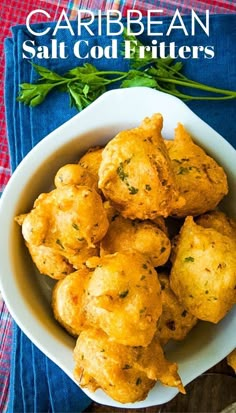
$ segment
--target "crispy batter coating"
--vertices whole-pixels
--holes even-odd
[[[151,342],[156,330],[156,323],[161,313],[162,309],[160,285],[156,272],[149,259],[137,252],[131,251],[126,251],[104,256],[100,258],[95,257],[87,261],[87,266],[94,269],[88,282],[86,302],[86,312],[88,321],[91,325],[99,327],[107,333],[113,340],[122,344],[136,346],[146,346]]]
[[[101,388],[111,397],[121,403],[131,403],[145,399],[149,391],[154,385],[157,380],[161,380],[164,384],[178,387],[180,391],[185,392],[177,372],[177,367],[175,363],[168,362],[165,358],[159,343],[156,339],[147,348],[125,346],[121,344],[114,343],[102,330],[90,329],[82,332],[78,338],[74,352],[75,364],[74,374],[76,379],[82,387],[85,387],[92,391]]]
[[[96,190],[98,189],[97,184],[97,180],[92,173],[82,167],[81,165],[77,164],[66,164],[59,169],[55,177],[54,182],[56,187],[58,188],[62,187],[66,185],[70,185],[87,186]]]
[[[119,215],[120,215],[118,211],[111,205],[110,201],[106,200],[103,205],[104,205],[104,208],[106,212],[109,223],[109,224]]]
[[[69,261],[66,257],[58,252],[58,251],[44,245],[37,245],[26,243],[33,261],[41,274],[47,275],[52,278],[59,279],[63,278],[74,271],[73,265]]]
[[[196,219],[196,223],[201,226],[207,228],[213,228],[217,231],[224,235],[226,235],[230,237],[231,238],[236,240],[236,221],[233,219],[228,217],[224,212],[220,211],[212,211],[200,216]]]
[[[156,219],[150,220],[155,224],[156,224],[158,228],[164,232],[167,237],[169,237],[169,233],[166,223],[165,219],[163,217],[159,216],[159,217],[154,218]]]
[[[168,216],[173,209],[183,204],[184,200],[179,195],[171,167],[171,163],[161,133],[163,121],[161,114],[156,114],[149,118],[145,118],[140,127],[129,130],[122,131],[107,144],[102,153],[102,161],[99,170],[99,187],[103,192],[106,198],[112,201],[115,208],[120,211],[125,218],[154,219],[158,216]]]
[[[236,349],[234,349],[227,357],[227,363],[234,371],[236,374]]]
[[[33,235],[34,240],[36,240],[36,244],[29,242],[25,242],[28,248],[33,261],[41,274],[47,275],[55,279],[60,279],[71,273],[77,269],[84,268],[86,267],[86,261],[91,257],[99,255],[99,249],[97,245],[94,247],[89,247],[85,240],[80,241],[76,249],[66,248],[61,248],[60,243],[56,247],[46,246],[45,243],[40,244],[40,239],[37,239],[37,231]],[[22,214],[15,218],[19,225],[23,225],[23,223],[28,214]],[[37,213],[34,218],[37,219]]]
[[[235,240],[219,232],[212,228],[205,228],[195,223],[192,217],[187,217],[181,230],[176,249],[170,279],[170,286],[186,310],[200,319],[216,323],[221,320],[236,302],[236,258],[235,253],[236,245]]]
[[[96,147],[91,148],[80,158],[79,163],[80,167],[81,166],[93,175],[96,179],[98,182],[98,172],[102,158],[102,156],[103,148],[102,148],[98,146]]]
[[[73,249],[66,248],[63,252],[64,256],[73,267],[75,269],[85,268],[86,266],[86,261],[90,258],[95,256],[99,256],[99,248],[97,243],[95,247],[88,247],[86,241],[82,241],[80,247],[81,248]]]
[[[158,277],[161,285],[162,301],[162,313],[158,321],[157,326],[157,332],[156,334],[162,344],[166,344],[170,339],[179,340],[183,340],[189,332],[195,325],[197,322],[197,318],[191,314],[184,308],[175,295],[171,289],[170,286],[169,276],[163,272],[158,274]]]
[[[103,238],[108,228],[109,224],[105,210],[104,211],[102,200],[95,190],[85,186],[64,185],[48,193],[41,194],[35,202],[32,210],[27,214],[19,215],[16,219],[19,225],[22,225],[22,232],[28,248],[33,260],[40,272],[56,279],[59,279],[79,268],[85,267],[86,260],[91,257],[98,255],[99,250],[97,244],[98,241]]]
[[[75,336],[78,336],[84,327],[86,321],[85,318],[83,303],[83,299],[88,278],[89,270],[83,269],[72,273],[63,279],[57,282],[53,290],[52,297],[52,307],[55,319],[71,334]]]
[[[154,267],[160,266],[165,264],[169,258],[171,245],[169,240],[163,231],[158,228],[159,227],[149,220],[144,221],[125,219],[120,215],[114,217],[105,236],[101,242],[101,255],[111,254],[117,252],[132,249],[141,253],[150,259]]]
[[[22,228],[23,235],[26,241],[31,244],[38,245],[42,244],[57,249],[62,253],[68,248],[73,249],[80,249],[82,241],[86,241],[89,247],[94,247],[96,243],[102,239],[106,232],[109,224],[103,207],[102,200],[95,190],[93,190],[86,186],[71,186],[67,185],[51,191],[50,193],[40,195],[35,202],[32,210],[26,217],[23,223]]]
[[[223,168],[218,165],[216,161],[206,154],[205,151],[193,142],[191,137],[182,124],[179,123],[176,129],[174,141],[166,141],[166,144],[171,163],[179,189],[186,202],[184,205],[173,209],[172,214],[179,217],[184,217],[188,215],[198,215],[210,210],[214,209],[228,192],[227,178]]]

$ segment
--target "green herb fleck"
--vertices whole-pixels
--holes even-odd
[[[184,262],[194,262],[194,258],[190,256],[189,257],[185,257],[184,260]]]
[[[72,227],[76,230],[79,230],[79,228],[77,224],[76,223],[72,223]]]
[[[181,166],[180,165],[179,171],[178,169],[177,175],[183,175],[189,173],[189,168]]]
[[[128,174],[127,173],[126,174],[124,170],[124,166],[123,162],[121,162],[117,169],[117,173],[119,177],[122,181],[124,181],[128,178]]]
[[[140,385],[142,382],[142,380],[139,376],[136,381],[136,385]]]
[[[145,188],[147,191],[151,191],[152,188],[151,187],[148,183],[147,185],[146,183]]]
[[[131,368],[132,367],[128,364],[125,364],[122,368],[123,370],[127,370]]]
[[[64,247],[61,241],[59,240],[61,239],[57,239],[56,242],[63,250],[64,248]]]
[[[130,290],[124,290],[126,291],[121,291],[123,292],[119,293],[119,297],[122,298],[124,298],[128,295],[129,291]]]
[[[138,190],[139,189],[132,186],[127,185],[128,187],[128,191],[129,189],[130,194],[135,195],[133,194],[137,194]]]

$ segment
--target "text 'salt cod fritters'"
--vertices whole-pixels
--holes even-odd
[[[227,178],[223,168],[219,166],[215,160],[206,154],[204,150],[194,143],[191,137],[182,124],[178,124],[175,133],[175,137],[173,141],[166,141],[166,144],[177,184],[181,195],[185,200],[185,204],[172,209],[172,215],[180,217],[184,217],[188,215],[198,215],[210,210],[214,209],[228,192]]]
[[[171,211],[182,206],[184,202],[179,193],[171,166],[171,164],[164,141],[161,135],[163,120],[161,114],[156,114],[149,118],[145,118],[139,127],[121,132],[107,144],[102,153],[102,161],[99,170],[99,187],[107,198],[111,201],[117,210],[126,218],[153,219],[160,215],[165,217],[170,215]]]

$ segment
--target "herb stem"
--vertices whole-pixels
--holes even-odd
[[[236,91],[232,91],[225,89],[220,89],[210,86],[196,82],[191,82],[191,87],[197,89],[221,94],[228,95],[232,98],[236,98]],[[185,81],[184,80],[174,79],[162,77],[158,77],[158,81],[169,83],[177,84],[183,86],[189,87],[189,80]]]
[[[235,97],[231,95],[223,96],[194,96],[185,94],[178,91],[179,92],[174,92],[170,90],[168,90],[168,94],[172,95],[184,100],[203,100],[201,101],[208,100],[225,100],[234,99]],[[166,89],[162,88],[159,84],[158,86],[158,90],[163,91],[161,92],[167,93]]]

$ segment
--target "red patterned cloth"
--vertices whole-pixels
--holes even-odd
[[[182,14],[188,14],[192,8],[198,13],[203,12],[207,9],[212,13],[236,13],[236,5],[235,0],[230,1],[224,0],[195,0],[187,1],[173,0],[163,1],[151,0],[147,1],[141,0],[110,0],[106,1],[92,0],[73,0],[68,1],[64,0],[41,0],[40,2],[35,0],[2,0],[0,7],[0,19],[1,23],[0,44],[0,69],[1,83],[3,86],[4,78],[4,38],[11,36],[11,26],[18,24],[24,24],[27,16],[30,11],[40,8],[48,12],[51,17],[51,21],[56,20],[64,8],[71,19],[75,18],[77,9],[101,10],[120,10],[125,17],[127,9],[138,9],[144,13],[149,9],[163,9],[163,13],[171,16],[177,7]],[[8,394],[12,332],[11,327],[11,317],[7,309],[0,296],[0,412],[4,412],[7,404]],[[8,146],[6,133],[4,99],[4,88],[2,87],[0,91],[0,194],[4,189],[10,176],[10,167]],[[42,14],[37,14],[33,21],[38,22],[46,20]]]

